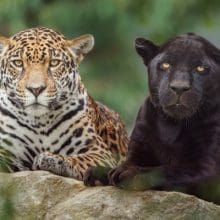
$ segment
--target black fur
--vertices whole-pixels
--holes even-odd
[[[140,108],[131,137],[128,156],[126,162],[117,168],[110,171],[108,175],[110,184],[126,188],[137,189],[178,190],[186,192],[220,204],[220,193],[218,193],[220,186],[219,176],[220,172],[220,51],[208,41],[201,37],[192,33],[188,33],[171,39],[161,46],[157,46],[151,42],[141,38],[136,39],[136,50],[148,67],[150,96],[146,98],[145,102]],[[164,70],[163,63],[169,63],[170,67]],[[204,68],[202,72],[197,71],[198,66]]]

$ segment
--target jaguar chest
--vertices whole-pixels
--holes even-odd
[[[64,116],[52,123],[49,119],[44,122],[33,125],[27,125],[8,114],[8,115],[0,113],[0,146],[19,158],[22,157],[26,157],[26,159],[31,160],[38,154],[41,152],[48,151],[59,154],[64,155],[71,155],[80,153],[80,151],[85,150],[85,144],[87,141],[92,139],[93,135],[92,133],[88,131],[91,126],[85,116],[76,120],[69,115],[68,119]]]

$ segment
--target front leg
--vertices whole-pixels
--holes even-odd
[[[116,168],[111,170],[108,174],[109,181],[109,185],[113,185],[127,190],[146,190],[151,189],[155,186],[157,186],[163,184],[165,179],[162,167],[143,167],[137,166],[133,164],[129,164],[125,162],[125,163],[120,166]]]
[[[43,170],[52,172],[58,175],[63,175],[64,173],[63,165],[65,158],[61,155],[54,154],[50,152],[44,152],[42,153],[41,153],[37,156],[34,159],[33,165],[32,166],[32,170]]]
[[[201,154],[201,160],[193,160],[193,162],[187,161],[179,166],[176,163],[175,167],[167,165],[162,165],[155,159],[154,155],[148,146],[132,141],[129,144],[130,149],[129,150],[128,157],[125,163],[115,168],[108,173],[110,185],[118,186],[125,189],[142,190],[152,189],[161,190],[181,190],[192,193],[192,189],[197,185],[210,179],[214,177],[219,173],[217,168],[218,166],[215,162],[216,160],[208,154]],[[144,156],[146,158],[140,158]]]
[[[123,188],[132,189],[134,185],[134,189],[147,189],[157,180],[160,168],[160,164],[155,155],[152,149],[151,145],[149,145],[145,142],[140,142],[136,140],[131,139],[128,148],[128,154],[127,158],[125,162],[119,166],[113,169],[108,173],[109,185],[113,185],[118,186]],[[142,175],[148,173],[148,176],[144,176]],[[144,177],[145,181],[142,181]]]
[[[56,154],[49,152],[45,152],[38,155],[34,160],[32,170],[42,170],[49,171],[58,175],[74,178],[80,180],[84,180],[86,175],[85,175],[87,170],[92,167],[115,167],[117,164],[116,158],[114,156],[110,151],[107,146],[103,141],[102,145],[104,147],[100,150],[99,146],[95,145],[96,141],[94,140],[88,147],[88,151],[84,153],[76,155],[70,156],[64,156]]]
[[[209,201],[220,202],[220,195],[219,190],[220,176],[214,167],[208,165],[213,163],[207,160],[204,167],[197,167],[197,169],[188,169],[182,167],[173,169],[169,167],[139,167],[132,165],[122,165],[114,169],[109,172],[109,177],[111,185],[114,185],[127,190],[147,190],[151,189],[155,190],[176,191],[184,192],[190,194],[195,195],[201,198]]]

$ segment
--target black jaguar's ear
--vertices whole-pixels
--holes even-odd
[[[211,46],[207,47],[206,46],[206,51],[209,56],[216,62],[220,65],[220,50],[214,46],[211,47]]]
[[[159,47],[152,42],[143,38],[137,38],[135,41],[135,48],[137,52],[143,59],[145,64],[147,65],[150,60],[156,55],[159,49]]]

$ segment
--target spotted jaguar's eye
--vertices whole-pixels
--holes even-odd
[[[161,69],[166,70],[170,68],[171,66],[169,63],[165,62],[161,64],[160,67]]]
[[[50,67],[54,67],[58,66],[61,62],[60,60],[56,59],[52,59],[50,62]]]
[[[15,66],[20,68],[23,67],[23,61],[19,59],[15,60],[12,61],[12,62]]]
[[[196,68],[197,72],[201,73],[205,71],[205,67],[203,66],[197,66]]]

